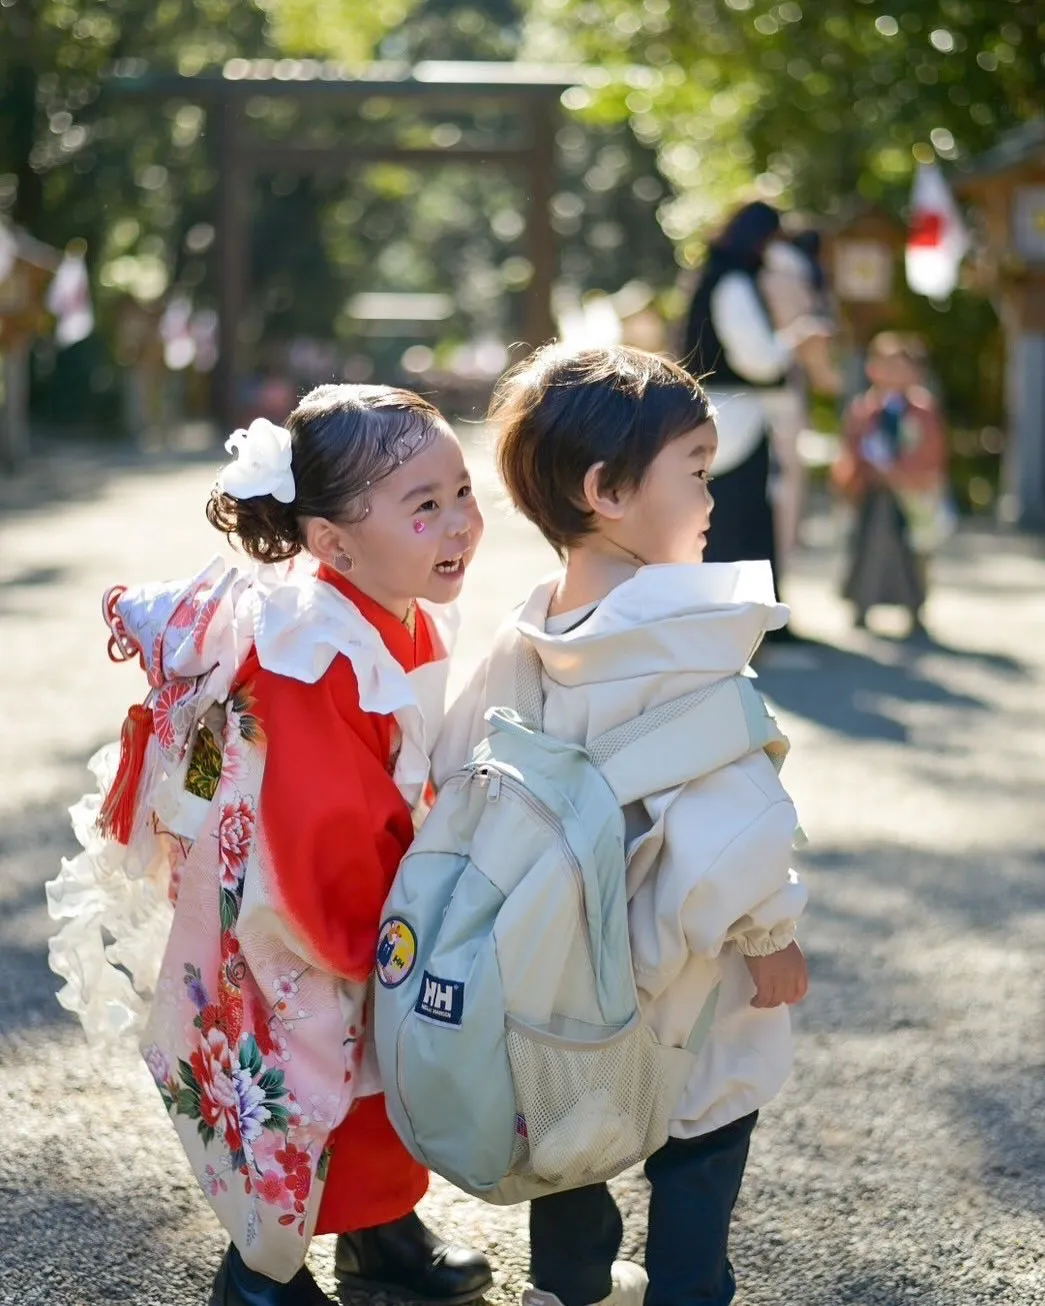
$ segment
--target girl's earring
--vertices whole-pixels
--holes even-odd
[[[339,550],[334,554],[333,561],[334,568],[342,573],[350,573],[354,568],[354,559],[343,550]]]

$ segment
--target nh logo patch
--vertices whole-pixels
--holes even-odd
[[[463,1013],[464,983],[460,981],[446,980],[432,975],[425,970],[422,978],[420,994],[414,1009],[417,1013],[443,1024],[460,1026]]]

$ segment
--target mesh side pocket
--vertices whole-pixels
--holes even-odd
[[[528,1160],[524,1171],[556,1184],[572,1186],[607,1180],[651,1153],[665,1141],[671,1107],[652,1032],[642,1024],[614,1041],[585,1044],[559,1039],[513,1023],[505,1031],[519,1111],[528,1145]]]

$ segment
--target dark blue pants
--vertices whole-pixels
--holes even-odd
[[[651,1186],[645,1265],[650,1280],[644,1306],[729,1306],[734,1297],[735,1280],[727,1252],[730,1223],[746,1164],[751,1134],[757,1120],[757,1111],[709,1134],[688,1140],[671,1139],[647,1160],[645,1170]],[[530,1206],[531,1276],[535,1288],[555,1294],[567,1306],[593,1306],[611,1293],[610,1269],[621,1244],[623,1229],[620,1213],[605,1184],[598,1184],[536,1199]]]

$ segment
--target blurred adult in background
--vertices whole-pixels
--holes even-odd
[[[853,604],[855,625],[864,627],[869,609],[878,604],[898,605],[909,610],[913,632],[920,632],[928,578],[928,563],[933,551],[954,527],[947,482],[947,444],[943,423],[935,400],[925,384],[925,347],[917,337],[883,332],[872,341],[865,366],[870,388],[851,402],[844,417],[842,451],[831,472],[834,486],[858,507],[850,565],[842,595]]]
[[[819,234],[811,230],[798,233],[789,240],[774,240],[768,245],[757,283],[776,331],[786,331],[799,321],[818,318],[825,332],[808,335],[794,346],[794,360],[782,386],[766,390],[763,397],[772,432],[771,500],[773,507],[777,556],[781,570],[786,570],[787,561],[796,544],[804,505],[807,475],[799,451],[800,434],[810,424],[810,391],[835,396],[841,391],[841,377],[833,364],[828,330],[831,326],[831,303],[825,274],[819,260]]]
[[[719,449],[713,468],[717,509],[713,515],[704,557],[706,561],[770,560],[779,591],[780,573],[769,487],[772,430],[766,397],[785,389],[798,345],[815,334],[825,335],[825,326],[809,316],[800,316],[784,331],[775,330],[759,281],[769,244],[780,238],[780,215],[769,205],[757,200],[742,207],[709,245],[708,254],[690,305],[683,345],[685,366],[702,379],[717,410]],[[793,639],[794,635],[785,627],[776,638]]]

